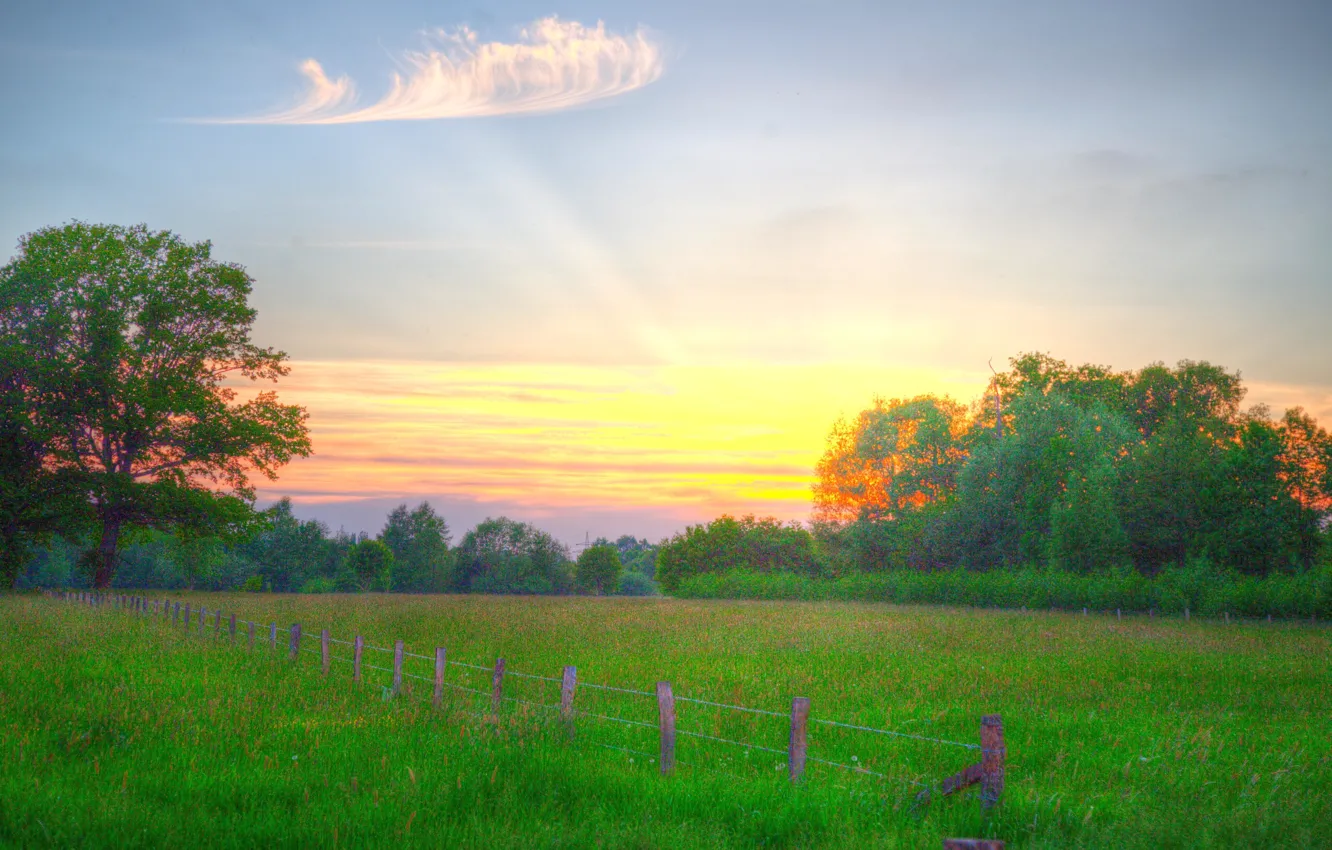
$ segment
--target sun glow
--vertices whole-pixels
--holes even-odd
[[[808,515],[813,471],[834,419],[860,411],[876,393],[944,392],[966,399],[984,385],[984,376],[841,365],[609,367],[306,361],[295,363],[281,390],[283,399],[307,406],[316,454],[292,464],[262,495],[266,498],[288,495],[306,503],[373,498],[425,498],[455,495],[548,508],[579,506],[656,508],[706,517],[725,511],[804,519]]]

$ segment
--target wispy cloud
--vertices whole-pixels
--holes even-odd
[[[317,60],[308,58],[299,66],[309,85],[301,101],[290,108],[251,117],[204,119],[202,123],[249,124],[332,124],[469,117],[545,112],[574,107],[626,93],[654,82],[663,73],[663,50],[642,28],[629,35],[610,34],[600,21],[593,27],[548,16],[521,30],[517,42],[480,42],[476,32],[465,26],[453,31],[439,30],[429,35],[430,49],[408,52],[401,58],[402,72],[393,74],[389,91],[375,104],[358,108],[355,83],[345,75],[331,80]]]

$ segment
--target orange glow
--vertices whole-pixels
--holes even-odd
[[[863,410],[875,394],[941,392],[968,399],[981,391],[987,376],[837,364],[627,367],[299,361],[279,386],[281,400],[308,408],[315,455],[285,467],[278,482],[261,488],[261,499],[288,495],[307,503],[366,498],[424,498],[457,495],[557,509],[564,506],[659,507],[710,517],[725,511],[802,519],[808,515],[814,470],[834,420]]]

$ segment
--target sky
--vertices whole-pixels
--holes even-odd
[[[392,505],[429,499],[458,536],[486,515],[530,520],[568,542],[627,533],[655,539],[726,512],[806,518],[814,467],[833,421],[885,398],[938,392],[969,402],[1008,359],[1027,350],[1124,369],[1189,357],[1242,372],[1252,403],[1303,407],[1332,423],[1332,5],[1324,2],[1090,2],[568,3],[54,2],[0,5],[0,244],[12,253],[23,233],[72,220],[147,225],[213,243],[215,258],[243,264],[254,278],[255,341],[287,351],[293,368],[278,394],[308,409],[315,451],[260,487],[262,501],[290,495],[300,515],[374,534]]]

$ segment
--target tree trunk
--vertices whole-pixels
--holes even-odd
[[[118,542],[121,529],[121,520],[108,518],[103,520],[103,530],[98,549],[98,554],[94,585],[95,589],[108,589],[114,576],[118,554]]]

